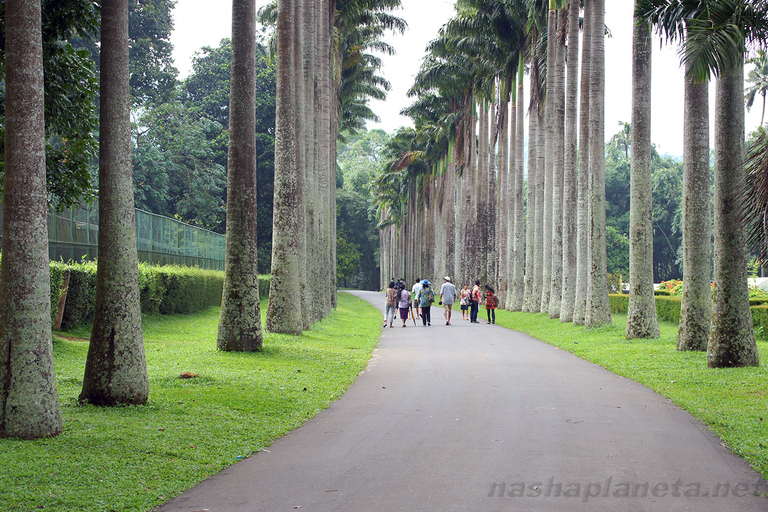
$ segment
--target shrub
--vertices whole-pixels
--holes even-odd
[[[61,329],[66,330],[90,322],[93,316],[96,292],[96,262],[91,262],[60,264],[70,271],[70,278]],[[59,304],[57,298],[55,304]]]
[[[609,294],[610,308],[612,313],[621,313],[625,314],[628,312],[628,308],[629,296],[622,294]]]
[[[670,291],[663,289],[658,289],[654,290],[654,295],[657,296],[671,296],[671,295]]]
[[[675,323],[679,323],[681,314],[681,298],[674,296],[658,296],[656,299],[656,304],[657,314],[660,321],[667,321]]]

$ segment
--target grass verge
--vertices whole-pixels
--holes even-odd
[[[299,337],[266,333],[262,353],[225,353],[217,350],[215,342],[220,309],[216,307],[194,315],[152,316],[144,319],[146,353],[150,379],[150,400],[145,406],[102,408],[78,405],[87,350],[87,339],[55,339],[54,350],[58,388],[65,421],[64,433],[54,438],[31,441],[0,439],[0,508],[4,511],[27,511],[38,509],[61,511],[147,511],[211,475],[265,447],[319,412],[342,394],[364,368],[380,336],[380,312],[358,299],[342,292],[336,312]],[[199,374],[195,379],[179,379],[183,371]],[[88,338],[88,330],[67,334]]]
[[[676,350],[677,324],[661,322],[661,338],[650,340],[625,340],[626,315],[614,314],[612,325],[589,330],[549,319],[548,315],[497,311],[497,324],[525,333],[644,385],[675,402],[716,433],[731,450],[748,461],[763,477],[768,478],[768,364],[768,343],[761,341],[757,342],[762,366],[753,368],[707,369],[706,354],[701,352],[680,352]]]

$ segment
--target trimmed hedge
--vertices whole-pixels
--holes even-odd
[[[657,313],[659,320],[667,321],[675,323],[679,323],[681,314],[681,297],[675,296],[656,295],[656,302]],[[755,329],[761,331],[763,336],[768,335],[768,304],[759,301],[765,301],[765,299],[750,299],[752,318]],[[628,295],[610,294],[610,299],[611,313],[617,313],[626,314],[628,309]]]
[[[183,266],[158,266],[141,263],[139,269],[140,302],[142,314],[189,314],[221,304],[224,276],[224,272]],[[65,330],[91,322],[95,305],[97,262],[70,263],[50,262],[51,290],[51,316],[53,322],[57,313],[65,271],[70,271],[70,277],[61,328]],[[270,275],[259,276],[259,293],[262,298],[268,298],[270,285]]]
[[[667,294],[656,295],[656,303],[657,313],[659,320],[674,322],[679,324],[680,318],[681,301],[680,297],[670,296]],[[629,296],[621,294],[609,294],[611,312],[625,314],[628,312],[628,308]]]

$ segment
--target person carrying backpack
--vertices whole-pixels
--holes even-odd
[[[431,283],[426,279],[421,282],[422,288],[418,293],[417,297],[421,310],[422,321],[424,326],[431,326],[431,306],[434,301],[435,295],[431,288]]]

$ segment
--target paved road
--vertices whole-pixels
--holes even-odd
[[[367,369],[344,396],[319,415],[269,448],[204,482],[157,510],[162,512],[343,511],[683,511],[768,511],[768,499],[754,496],[754,490],[768,492],[768,484],[742,460],[730,454],[714,436],[688,414],[646,388],[525,335],[485,323],[474,325],[455,317],[453,326],[445,326],[438,308],[433,308],[433,326],[385,328],[378,348]],[[382,294],[354,292],[383,310]]]

